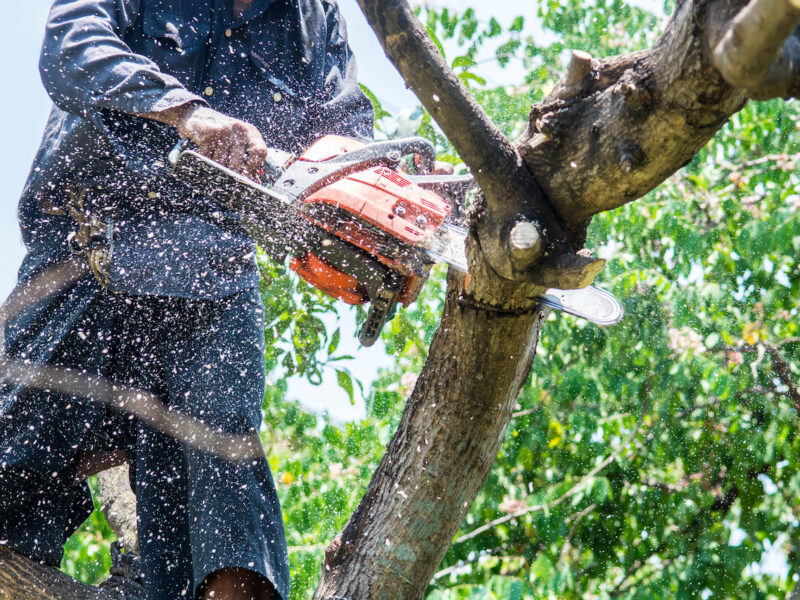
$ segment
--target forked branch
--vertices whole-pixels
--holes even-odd
[[[532,282],[543,287],[582,287],[589,284],[605,262],[575,256],[559,221],[538,184],[516,149],[492,122],[445,60],[408,4],[405,0],[359,0],[359,4],[387,54],[407,83],[440,126],[463,160],[471,169],[485,197],[486,207],[477,236],[480,252],[470,256],[473,262],[483,257],[491,267],[492,271],[503,279]],[[543,243],[528,244],[522,249],[512,241],[512,230],[521,222],[535,226]],[[473,270],[473,280],[481,280],[486,272],[478,268]]]

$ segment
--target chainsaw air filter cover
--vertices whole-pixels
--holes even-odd
[[[451,205],[436,194],[408,181],[401,173],[384,166],[361,171],[328,185],[305,199],[300,213],[311,222],[375,258],[387,267],[404,276],[397,300],[407,306],[416,299],[429,273],[430,262],[413,249],[416,245],[430,237],[441,225],[451,210]],[[364,283],[340,271],[325,260],[308,255],[292,261],[292,268],[308,282],[329,294],[351,304],[358,304],[373,300],[365,292]],[[353,141],[329,135],[315,144],[301,157],[301,161],[312,163],[357,149]]]

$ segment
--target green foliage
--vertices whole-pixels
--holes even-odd
[[[272,372],[280,368],[280,377],[305,376],[311,383],[319,385],[322,381],[322,370],[351,357],[347,355],[336,355],[340,339],[340,330],[328,333],[323,317],[336,312],[336,301],[292,274],[286,266],[277,264],[264,254],[259,254],[259,264],[261,275],[260,292],[265,306],[266,372]],[[340,385],[353,397],[352,382],[348,369],[336,365]]]
[[[262,435],[281,500],[290,551],[293,599],[309,598],[318,580],[325,545],[341,530],[363,494],[372,473],[379,463],[391,429],[390,424],[386,419],[371,418],[361,422],[339,426],[302,410],[297,404],[285,400],[286,383],[282,381],[268,388],[264,401],[265,429]]]
[[[110,544],[115,539],[95,498],[94,503],[94,510],[90,516],[72,536],[65,545],[61,569],[81,581],[91,584],[97,584],[107,577],[111,565],[110,552]],[[94,497],[96,491],[96,476],[89,478],[89,484]]]
[[[599,284],[622,299],[628,312],[622,324],[606,330],[563,315],[552,315],[543,329],[538,355],[497,461],[429,589],[430,600],[553,598],[783,598],[800,568],[795,542],[800,504],[798,413],[789,393],[800,379],[800,342],[797,301],[800,290],[800,202],[798,108],[790,103],[749,104],[688,165],[641,201],[594,219],[587,245],[610,260]],[[263,261],[269,365],[283,368],[265,394],[263,438],[281,498],[290,547],[294,599],[309,598],[319,576],[324,546],[341,530],[358,503],[392,433],[423,364],[441,312],[445,272],[437,267],[418,302],[396,316],[385,330],[384,341],[396,364],[382,372],[367,396],[367,415],[361,422],[342,425],[308,413],[285,399],[286,375],[297,374],[316,381],[323,368],[337,368],[340,333],[326,331],[324,316],[335,310],[334,302],[285,274],[285,268]],[[658,36],[658,19],[620,1],[538,1],[542,33],[532,40],[520,18],[504,29],[498,21],[480,22],[473,11],[419,11],[438,46],[458,55],[449,60],[499,126],[512,137],[524,127],[530,104],[542,98],[565,68],[566,49],[581,48],[599,57],[642,48]],[[102,520],[95,516],[68,545],[65,570],[94,582],[106,565],[95,558],[110,534]],[[486,47],[500,65],[522,59],[529,75],[520,85],[491,90],[481,83],[479,58]],[[435,142],[443,158],[459,165],[452,148],[423,111],[418,112],[418,131]],[[775,573],[758,566],[766,548],[775,545],[787,563]],[[337,378],[352,397],[359,385],[347,373]]]

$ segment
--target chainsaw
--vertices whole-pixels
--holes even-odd
[[[239,214],[246,229],[262,250],[280,263],[290,259],[290,268],[311,285],[351,305],[370,304],[368,315],[358,339],[364,347],[374,344],[399,303],[407,306],[416,300],[434,264],[442,262],[466,274],[468,268],[465,250],[467,231],[466,198],[475,185],[472,175],[432,175],[436,155],[433,145],[423,138],[408,138],[369,143],[338,136],[325,136],[317,141],[300,156],[270,148],[259,183],[237,173],[192,150],[184,139],[169,155],[173,175],[195,191],[208,196]],[[600,325],[614,325],[623,317],[623,308],[612,295],[593,286],[577,290],[548,290],[536,300],[542,305],[580,317]],[[419,174],[407,174],[399,167],[411,156]]]

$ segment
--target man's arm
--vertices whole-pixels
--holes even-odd
[[[209,108],[203,99],[185,89],[175,77],[161,71],[153,61],[132,51],[120,38],[138,16],[139,0],[56,0],[51,9],[40,59],[40,73],[46,90],[56,105],[63,110],[90,119],[94,111],[105,109],[132,114],[159,121],[176,127],[181,135],[195,142],[202,153],[241,173],[253,177],[266,156],[266,145],[255,127],[221,114]]]

